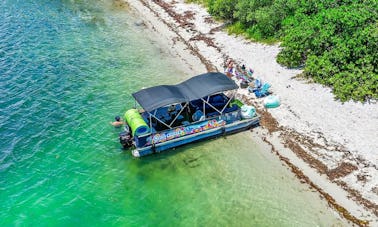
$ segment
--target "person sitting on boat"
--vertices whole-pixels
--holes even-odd
[[[176,106],[174,105],[170,105],[168,108],[168,112],[171,113],[175,111],[176,110]]]
[[[121,120],[120,116],[116,116],[115,119],[115,121],[110,123],[115,127],[121,127],[124,123],[122,119]]]

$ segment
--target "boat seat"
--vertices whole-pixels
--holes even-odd
[[[183,121],[182,124],[183,125],[185,126],[190,125],[190,122],[188,121]]]
[[[226,108],[223,112],[223,113],[227,113],[232,112],[238,110],[239,106],[235,104],[236,105],[232,105],[231,107]],[[214,117],[220,115],[219,112],[215,111],[214,112],[208,113],[205,115],[208,117]]]
[[[201,110],[197,110],[192,116],[192,120],[195,121],[199,121],[203,115],[203,112]]]
[[[162,118],[165,120],[170,120],[171,118],[171,116],[167,113],[163,113]]]

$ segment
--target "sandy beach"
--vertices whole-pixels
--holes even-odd
[[[229,35],[224,30],[224,24],[215,21],[206,11],[203,7],[195,4],[187,4],[182,0],[171,1],[167,0],[153,1],[141,0],[117,0],[115,4],[127,6],[126,8],[137,14],[143,21],[136,21],[134,26],[142,26],[149,30],[152,39],[157,39],[161,44],[161,48],[167,51],[181,62],[183,70],[192,76],[209,71],[217,71],[224,72],[224,63],[231,58],[239,65],[244,64],[254,70],[254,76],[272,85],[270,90],[280,98],[281,104],[277,109],[265,109],[263,105],[263,98],[257,98],[245,89],[239,89],[237,97],[244,101],[255,105],[261,115],[261,127],[252,130],[251,137],[261,140],[270,145],[274,153],[305,183],[316,190],[328,203],[352,224],[359,225],[378,226],[378,146],[377,142],[378,134],[378,104],[375,100],[369,103],[342,102],[335,100],[330,88],[304,80],[297,76],[302,71],[285,68],[276,63],[276,57],[280,50],[279,45],[266,45],[252,42],[240,37]],[[237,83],[241,82],[234,78]]]

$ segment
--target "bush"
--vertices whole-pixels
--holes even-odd
[[[321,0],[191,0],[201,2],[208,6],[209,11],[213,16],[230,22],[229,32],[237,34],[245,34],[252,39],[260,41],[267,41],[280,40],[282,49],[277,58],[279,63],[289,67],[299,67],[303,68],[305,76],[317,82],[332,87],[336,97],[342,101],[352,100],[364,102],[368,99],[378,99],[378,0],[331,0],[327,1]]]

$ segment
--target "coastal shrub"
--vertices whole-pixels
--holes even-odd
[[[378,99],[378,0],[331,0],[327,1],[321,0],[198,0],[208,7],[210,13],[216,17],[229,22],[229,32],[237,34],[243,34],[254,40],[261,41],[280,41],[282,49],[277,58],[279,63],[288,67],[302,68],[304,76],[310,78],[314,81],[332,87],[335,97],[343,101],[353,100],[363,102],[369,99]]]
[[[233,22],[235,20],[234,19],[233,15],[235,11],[235,7],[237,3],[237,1],[233,0],[207,0],[208,9],[210,14],[217,18],[228,20]]]
[[[245,34],[245,28],[243,24],[239,22],[235,22],[237,23],[232,24],[227,28],[228,32],[232,34],[241,35]]]
[[[203,5],[207,7],[208,6],[207,2],[209,1],[206,0],[186,0],[187,3],[194,3]]]
[[[305,15],[301,12],[291,17],[285,19],[283,23],[285,33],[282,38],[282,45],[283,49],[278,56],[278,62],[289,67],[304,67],[304,75],[319,83],[327,85],[333,88],[334,96],[342,101],[353,100],[362,102],[368,99],[378,99],[378,72],[377,65],[378,57],[377,53],[378,47],[377,4],[370,4],[366,1],[356,4],[357,0],[350,4],[338,5],[332,8],[317,8],[315,13],[309,15]]]

